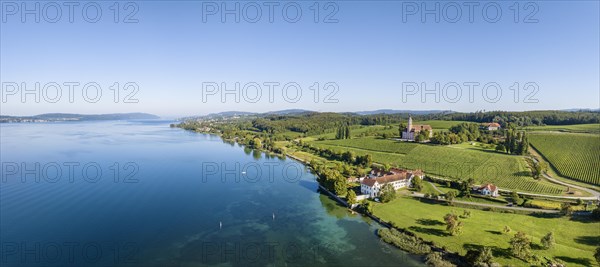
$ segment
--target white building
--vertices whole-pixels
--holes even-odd
[[[430,125],[413,125],[411,116],[410,118],[409,116],[407,127],[402,133],[402,137],[401,138],[406,140],[413,141],[415,140],[416,136],[418,136],[421,131],[427,131],[429,132],[428,136],[430,139],[433,135],[433,131]]]
[[[483,128],[489,130],[489,131],[493,131],[497,130],[501,128],[501,125],[497,123],[493,122],[491,123],[485,123],[483,124]]]
[[[406,187],[410,186],[413,178],[416,176],[422,176],[422,172],[418,170],[419,171],[410,172],[405,170],[393,169],[388,172],[379,176],[375,175],[381,173],[373,170],[371,174],[361,181],[361,194],[367,195],[371,198],[378,197],[381,190],[388,183],[392,185],[395,190]]]
[[[496,197],[499,195],[497,186],[496,186],[492,184],[486,184],[476,188],[475,189],[479,194],[489,196]]]

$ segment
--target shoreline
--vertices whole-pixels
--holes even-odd
[[[376,222],[380,226],[389,229],[395,229],[404,234],[415,237],[419,239],[430,247],[432,252],[439,252],[445,255],[448,255],[452,258],[457,258],[462,260],[464,257],[456,252],[452,252],[438,246],[434,245],[432,241],[428,241],[418,236],[414,233],[403,228],[398,228],[376,216],[372,214],[357,211],[349,206],[345,201],[335,194],[324,187],[317,180],[318,188],[326,193],[329,198],[337,202],[348,209],[348,211],[355,212]],[[267,150],[260,149],[261,152],[266,152],[285,157],[298,162],[311,169],[311,166],[305,161],[293,155],[286,153],[282,154]],[[389,243],[385,243],[397,249],[414,257],[421,258],[422,263],[425,263],[424,258],[425,255],[421,255],[409,252]],[[223,139],[222,135],[213,133],[201,132],[194,131],[192,132],[218,136],[224,141],[232,141],[237,143],[236,140]],[[381,237],[376,234],[375,237],[381,241]],[[311,173],[316,177],[318,177],[318,173]],[[179,128],[185,130],[187,129]]]

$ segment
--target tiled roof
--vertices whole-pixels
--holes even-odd
[[[494,123],[490,123],[484,124],[488,127],[500,127],[501,125],[497,123],[493,122]]]
[[[429,125],[412,125],[411,131],[420,131],[427,130],[432,131],[432,127]]]
[[[488,190],[493,192],[497,190],[497,187],[495,185],[491,184],[486,184],[481,186],[477,189],[480,191],[487,188]]]
[[[376,182],[381,184],[385,184],[391,182],[410,179],[412,175],[422,175],[422,171],[418,170],[413,172],[410,172],[406,170],[402,170],[394,168],[390,170],[392,174],[389,174],[381,177],[371,178],[366,178],[361,181],[361,184],[364,184],[370,187],[372,187],[375,183]]]

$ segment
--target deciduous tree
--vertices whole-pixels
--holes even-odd
[[[510,240],[510,249],[512,254],[516,257],[526,260],[530,258],[531,256],[531,243],[529,237],[523,232],[517,232],[514,237]]]
[[[391,184],[388,183],[382,187],[380,194],[380,198],[383,203],[386,203],[392,201],[396,196],[396,192]]]
[[[541,238],[541,243],[544,249],[549,249],[554,247],[555,243],[553,232],[550,232]]]

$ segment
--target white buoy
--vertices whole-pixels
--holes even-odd
[[[222,222],[220,221],[219,225],[220,223],[220,229],[222,229]]]
[[[274,221],[275,217],[275,214],[274,213],[272,215]]]

